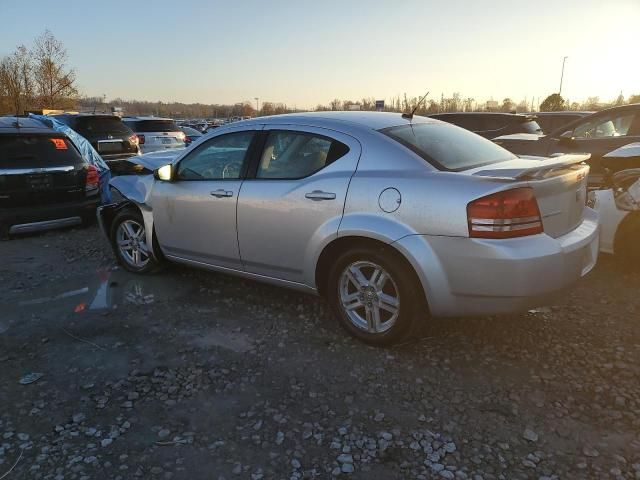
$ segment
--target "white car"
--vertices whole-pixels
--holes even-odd
[[[142,153],[147,153],[162,150],[185,147],[185,135],[178,126],[175,121],[169,118],[151,117],[126,117],[122,120],[137,136],[139,148]]]
[[[589,196],[589,205],[599,213],[601,225],[600,248],[602,252],[619,255],[632,262],[640,264],[640,168],[631,168],[619,171],[613,175],[607,185],[603,189],[592,191]],[[604,156],[605,159],[609,159],[614,161],[629,160],[636,157],[640,159],[640,143],[636,142],[615,150]]]

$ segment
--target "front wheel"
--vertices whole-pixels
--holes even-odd
[[[113,250],[119,263],[127,270],[136,273],[152,273],[158,270],[160,265],[153,257],[151,253],[151,246],[147,244],[144,222],[141,214],[133,210],[129,209],[119,212],[116,216],[113,221],[110,234],[110,238]]]
[[[420,318],[427,316],[427,310],[422,290],[417,277],[410,265],[396,254],[372,248],[361,248],[344,253],[338,258],[330,272],[327,291],[329,303],[343,326],[350,334],[366,343],[374,345],[389,345],[404,339],[413,331],[413,327]]]

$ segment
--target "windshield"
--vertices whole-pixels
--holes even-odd
[[[476,134],[459,127],[443,123],[421,123],[390,127],[380,131],[413,151],[440,170],[460,171],[516,158],[512,153],[490,141]]]
[[[18,135],[0,135],[0,168],[24,168],[45,167],[55,165],[72,165],[82,163],[81,158],[72,143],[65,137],[59,135],[53,136],[20,134]]]
[[[174,121],[170,120],[141,120],[129,123],[132,129],[137,132],[176,132],[180,131],[179,128]]]
[[[119,118],[113,117],[87,117],[85,118],[78,118],[77,123],[77,129],[79,133],[92,134],[123,134],[132,133],[130,129],[125,125],[122,122]]]

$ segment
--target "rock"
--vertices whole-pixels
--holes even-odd
[[[353,463],[353,456],[350,454],[344,453],[340,455],[339,455],[337,459],[338,462],[341,463]]]
[[[352,463],[343,463],[341,466],[341,472],[349,474],[354,472],[354,467]]]
[[[102,439],[100,443],[102,447],[106,447],[112,444],[113,442],[114,441],[110,438],[104,438],[106,439]]]
[[[452,471],[448,470],[443,470],[439,472],[440,477],[441,477],[445,479],[452,480],[455,478],[455,474]]]
[[[72,416],[72,422],[78,424],[82,422],[86,419],[86,415],[82,413],[77,413]]]
[[[445,443],[444,448],[445,452],[449,453],[453,453],[456,451],[456,447],[455,443],[451,442],[447,442],[449,443]]]
[[[385,414],[381,412],[378,412],[374,417],[374,421],[379,422],[380,422],[385,419]]]
[[[527,427],[524,431],[522,437],[531,442],[537,442],[539,437],[537,433],[531,429]]]
[[[161,429],[158,433],[158,437],[161,438],[166,438],[171,434],[170,430],[166,429]]]
[[[594,448],[589,446],[585,446],[583,449],[583,454],[588,457],[598,457],[599,455],[599,451]]]
[[[19,433],[18,432],[17,437],[20,441],[28,441],[30,437],[29,436],[28,434],[24,433]]]
[[[291,466],[296,470],[301,468],[301,464],[299,460],[295,458],[291,460]]]

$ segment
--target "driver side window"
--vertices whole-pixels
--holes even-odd
[[[584,123],[576,127],[573,134],[574,138],[604,138],[622,136],[627,135],[633,121],[634,113],[629,114],[595,119]]]
[[[182,180],[216,180],[237,179],[241,177],[248,150],[254,135],[254,131],[241,131],[215,137],[205,142],[187,156],[178,164],[177,179]]]

